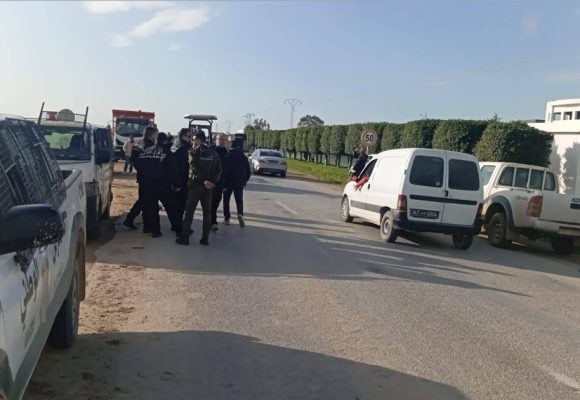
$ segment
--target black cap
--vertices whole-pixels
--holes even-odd
[[[206,136],[204,132],[200,130],[195,133],[195,138],[204,142],[206,141]]]

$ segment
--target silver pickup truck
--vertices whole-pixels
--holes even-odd
[[[0,226],[0,399],[20,399],[26,387],[47,340],[55,347],[69,347],[77,336],[80,302],[84,297],[85,278],[86,208],[85,189],[80,171],[61,171],[40,130],[34,123],[15,116],[0,115]]]

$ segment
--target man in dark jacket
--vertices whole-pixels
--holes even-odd
[[[251,174],[248,160],[244,153],[240,150],[235,142],[234,142],[226,160],[227,168],[225,174],[225,179],[224,210],[224,214],[225,224],[229,225],[231,216],[230,209],[230,200],[233,192],[237,209],[239,226],[243,228],[245,224],[243,217],[243,189],[247,182],[250,178]]]
[[[224,188],[224,183],[225,177],[223,173],[222,173],[222,177],[213,190],[212,199],[211,226],[211,228],[214,232],[218,230],[217,211],[222,199]],[[227,137],[225,134],[218,134],[216,138],[216,144],[210,147],[219,155],[222,168],[222,172],[225,170],[225,164],[228,151],[226,147]]]
[[[140,213],[141,214],[143,209],[142,198],[142,194],[143,188],[141,183],[141,179],[139,160],[139,155],[148,148],[155,145],[155,141],[158,133],[157,129],[153,127],[149,127],[145,129],[142,141],[139,143],[134,145],[130,156],[132,165],[134,166],[137,172],[138,194],[138,198],[127,215],[123,224],[130,229],[136,230],[137,226],[133,223]],[[144,217],[143,222],[143,233],[152,233],[152,229],[147,224]]]
[[[176,205],[178,217],[182,221],[185,210],[187,197],[187,188],[190,168],[189,157],[189,153],[192,146],[191,143],[191,131],[187,128],[182,128],[179,134],[179,137],[172,149],[175,156],[179,173],[180,187],[183,189],[176,193]]]
[[[203,229],[202,238],[199,243],[207,246],[209,243],[209,237],[211,221],[212,191],[218,183],[221,177],[222,172],[219,157],[215,151],[208,147],[205,143],[206,139],[203,131],[198,131],[195,136],[194,143],[194,148],[192,151],[192,173],[189,182],[189,187],[186,208],[182,226],[182,234],[176,241],[178,244],[189,245],[189,237],[193,232],[191,228],[195,211],[199,202],[201,202],[203,213]]]
[[[166,211],[172,226],[172,229],[178,233],[182,231],[181,222],[177,215],[173,191],[181,190],[177,165],[174,155],[166,145],[167,135],[163,133],[159,133],[155,145],[149,147],[140,154],[138,160],[141,183],[143,187],[142,193],[143,217],[144,223],[152,229],[152,237],[161,237],[159,211],[158,204],[160,200]]]

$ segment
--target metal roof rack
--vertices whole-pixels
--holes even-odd
[[[217,121],[217,116],[213,115],[191,114],[185,114],[184,118],[189,120],[188,126],[191,132],[194,126],[197,126],[201,128],[207,129],[208,133],[207,138],[210,143],[212,142],[212,131],[213,121]],[[202,124],[194,123],[194,121],[203,121],[207,122],[207,125]]]
[[[85,129],[87,125],[87,122],[89,107],[87,106],[84,114],[76,114],[72,111],[68,109],[63,109],[59,111],[50,111],[44,110],[45,103],[43,101],[37,121],[38,125],[51,126],[79,127]]]

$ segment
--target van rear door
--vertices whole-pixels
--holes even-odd
[[[447,152],[447,164],[446,195],[445,206],[442,221],[445,224],[467,226],[473,225],[477,212],[478,207],[483,199],[483,193],[480,176],[479,167],[476,160],[473,156],[467,154],[452,152]]]
[[[403,194],[407,195],[408,220],[418,222],[437,223],[442,221],[445,197],[445,153],[431,150],[416,150],[413,154],[409,164],[409,168],[406,189]]]

